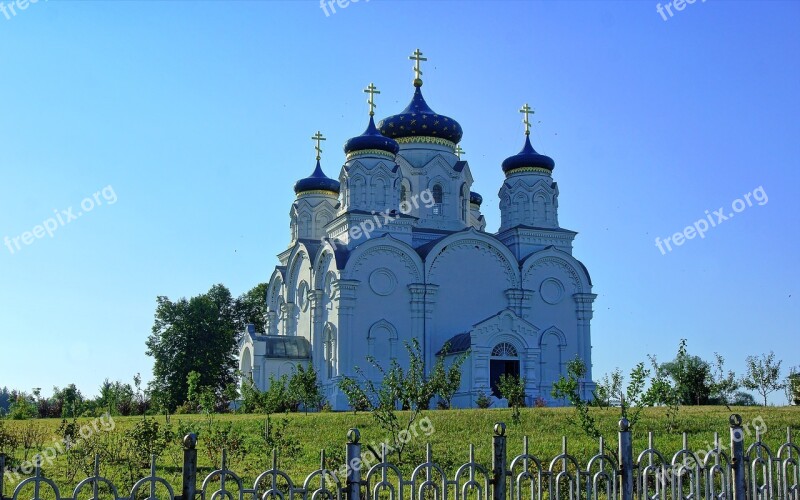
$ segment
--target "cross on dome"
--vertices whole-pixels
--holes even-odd
[[[421,77],[422,73],[420,62],[429,60],[426,58],[422,57],[423,53],[417,48],[414,53],[408,58],[415,61],[415,65],[414,70],[415,74],[414,85],[418,87],[422,85]]]
[[[316,131],[318,132],[313,136],[312,135],[312,140],[316,141],[316,147],[315,145],[316,155],[316,159],[318,162],[321,158],[321,151],[322,153],[321,145],[321,141],[327,140],[322,135],[320,131]]]
[[[382,93],[376,89],[378,88],[374,86],[374,83],[370,83],[368,87],[362,91],[369,94],[370,94],[368,102],[370,108],[369,115],[374,117],[374,109],[376,106],[374,102],[374,95]]]
[[[524,113],[525,115],[523,122],[525,125],[525,134],[528,135],[530,134],[530,128],[531,124],[530,122],[529,115],[534,114],[534,110],[526,102],[523,107],[519,111],[520,113]]]

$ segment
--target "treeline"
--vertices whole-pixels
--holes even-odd
[[[5,387],[0,390],[0,416],[21,420],[31,418],[59,418],[96,417],[106,414],[117,416],[142,415],[150,411],[150,398],[141,390],[141,378],[137,373],[133,385],[119,381],[112,382],[106,379],[100,387],[98,396],[94,398],[86,398],[74,384],[70,384],[63,388],[54,387],[50,397],[43,395],[41,388],[34,388],[30,393]]]
[[[756,356],[748,356],[745,361],[746,369],[744,374],[738,375],[732,370],[726,369],[724,356],[714,352],[714,360],[710,362],[688,353],[686,340],[682,338],[675,359],[660,364],[655,355],[648,355],[649,363],[640,363],[633,369],[629,378],[632,383],[637,378],[650,379],[649,387],[635,391],[637,396],[651,405],[668,405],[672,403],[683,405],[707,405],[752,406],[759,404],[767,405],[768,396],[775,392],[784,392],[788,404],[800,404],[800,367],[791,367],[785,377],[782,368],[782,360],[778,360],[773,352]],[[624,374],[617,368],[597,381],[593,404],[600,406],[618,406],[626,397],[630,400],[633,395],[623,390]],[[755,392],[761,397],[759,402],[745,390]],[[572,367],[570,371],[573,375],[578,368]]]
[[[228,411],[231,402],[239,397],[237,365],[238,344],[247,324],[254,324],[257,333],[263,333],[267,283],[262,283],[238,297],[233,297],[228,288],[220,284],[212,286],[209,291],[190,298],[181,298],[174,301],[165,296],[157,297],[154,325],[146,342],[146,353],[154,359],[153,379],[142,388],[140,376],[134,377],[133,383],[106,380],[99,389],[99,396],[92,398],[85,397],[73,383],[63,388],[54,387],[51,397],[45,396],[38,387],[31,392],[6,388],[0,390],[0,415],[18,419],[31,418],[62,418],[84,416],[97,416],[107,413],[123,416],[162,413],[187,413],[200,411],[202,403],[216,412]]]

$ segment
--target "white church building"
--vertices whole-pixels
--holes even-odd
[[[459,391],[453,401],[453,407],[474,407],[479,394],[499,398],[496,382],[502,373],[517,374],[524,379],[528,405],[540,396],[550,405],[563,404],[550,396],[552,383],[566,372],[566,364],[578,355],[589,369],[581,386],[584,398],[592,396],[590,325],[595,297],[587,268],[571,254],[576,232],[560,227],[558,217],[558,186],[553,178],[554,160],[535,151],[530,142],[529,106],[523,106],[525,132],[523,149],[500,165],[506,177],[499,189],[501,224],[495,232],[488,232],[481,211],[482,196],[470,190],[474,179],[468,162],[460,159],[462,130],[457,120],[432,111],[423,97],[419,66],[425,60],[417,50],[413,97],[405,109],[374,124],[374,85],[369,86],[370,121],[364,133],[344,143],[345,161],[336,180],[324,175],[320,161],[322,135],[317,132],[317,162],[312,174],[294,184],[296,198],[290,209],[291,240],[268,282],[265,334],[257,334],[251,325],[240,343],[240,370],[264,391],[271,375],[291,374],[297,363],[311,364],[317,372],[327,400],[334,409],[348,409],[348,401],[337,385],[342,376],[358,377],[353,367],[360,366],[368,376],[381,379],[365,358],[371,354],[387,368],[392,357],[405,364],[408,358],[404,343],[417,338],[429,369],[449,341],[448,359],[468,350]]]

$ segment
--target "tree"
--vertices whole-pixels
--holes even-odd
[[[790,404],[800,405],[800,367],[792,367],[785,381],[785,389],[788,402]]]
[[[642,409],[647,405],[648,401],[644,388],[650,371],[644,368],[644,363],[640,362],[630,372],[630,381],[623,392],[624,377],[618,368],[609,376],[604,377],[607,384],[605,388],[600,390],[607,401],[619,400],[621,418],[628,419],[630,429],[634,428],[639,420]],[[589,411],[589,401],[582,400],[580,393],[580,382],[586,376],[587,370],[583,361],[577,356],[567,364],[567,377],[562,376],[553,386],[552,395],[557,398],[565,398],[575,407],[582,427],[585,433],[591,437],[596,438],[601,437],[594,418]],[[596,392],[594,396],[596,402],[598,397]]]
[[[750,393],[742,391],[737,391],[733,396],[730,405],[733,406],[756,406],[758,405],[753,397]]]
[[[520,412],[520,408],[525,406],[525,380],[518,376],[504,373],[500,376],[496,385],[501,395],[507,400],[509,405],[512,409],[512,422],[516,424],[521,423]]]
[[[576,409],[582,428],[590,437],[595,438],[600,437],[600,433],[596,426],[595,418],[590,414],[588,402],[582,399],[580,393],[580,382],[585,376],[587,372],[586,366],[580,357],[577,356],[567,363],[567,376],[562,376],[552,385],[551,394],[554,398],[561,399],[567,399]]]
[[[295,411],[298,405],[292,399],[288,388],[289,380],[288,376],[284,374],[277,378],[272,374],[269,375],[269,385],[267,390],[262,396],[262,407],[265,412],[269,414],[279,412]]]
[[[81,393],[77,388],[75,384],[70,384],[63,389],[56,387],[53,388],[53,406],[62,418],[70,417],[74,418],[80,416],[84,399]]]
[[[441,354],[438,356],[432,371],[431,379],[436,392],[441,397],[444,408],[448,409],[451,407],[452,399],[459,388],[461,384],[462,373],[461,368],[469,355],[469,351],[464,352],[454,359],[449,368],[445,367],[445,359],[449,352],[450,345],[448,341],[442,349]]]
[[[97,406],[104,409],[111,415],[117,415],[128,416],[134,413],[135,409],[133,388],[129,384],[119,381],[111,382],[106,378],[101,386],[99,390],[100,394],[96,401]]]
[[[774,352],[770,351],[770,354],[763,354],[759,357],[753,356],[747,356],[746,361],[747,370],[745,376],[741,379],[742,386],[749,390],[756,390],[763,398],[764,406],[767,406],[767,398],[768,394],[783,389],[783,383],[781,376],[781,359],[776,362]]]
[[[0,416],[3,416],[8,413],[11,402],[11,393],[7,387],[3,387],[0,391]]]
[[[609,374],[605,374],[597,385],[593,395],[595,402],[598,406],[610,407],[612,403],[621,403],[620,395],[622,394],[622,384],[625,378],[618,367]]]
[[[158,296],[154,327],[147,341],[147,355],[154,357],[153,380],[150,391],[158,391],[161,403],[171,412],[187,399],[187,376],[192,371],[196,371],[200,376],[199,387],[211,387],[219,400],[224,400],[225,388],[235,380],[237,345],[236,315],[235,304],[228,289],[222,285],[214,285],[208,292],[188,299],[182,298],[174,302],[163,296]],[[220,406],[224,406],[224,401],[220,401]]]
[[[686,351],[686,340],[682,339],[678,354],[674,360],[663,364],[661,368],[674,382],[674,387],[678,392],[682,405],[697,405],[708,404],[711,391],[711,366],[699,357],[690,355]]]
[[[237,334],[243,332],[247,324],[254,324],[256,332],[261,334],[265,333],[265,315],[267,311],[266,304],[266,299],[268,283],[260,283],[250,290],[242,294],[235,300],[236,330]]]
[[[393,442],[390,448],[398,454],[398,461],[402,461],[402,454],[408,442],[409,431],[421,411],[428,408],[430,400],[435,393],[435,382],[424,375],[424,364],[420,344],[416,339],[404,343],[409,356],[409,370],[404,370],[394,358],[391,362],[389,369],[384,369],[373,356],[366,359],[382,374],[382,381],[377,385],[356,365],[353,370],[364,380],[360,382],[350,377],[343,376],[338,383],[340,389],[345,393],[352,408],[356,409],[365,405],[377,424],[392,437]],[[402,415],[402,421],[397,412],[398,407],[409,410]]]
[[[324,399],[316,372],[311,365],[306,369],[302,364],[298,364],[292,376],[289,381],[288,390],[292,398],[304,407],[305,414],[308,413],[309,408],[317,409],[321,406]]]
[[[724,359],[720,354],[715,352],[715,358],[714,369],[711,378],[711,383],[710,387],[712,400],[719,404],[723,404],[730,411],[730,405],[736,392],[738,391],[741,385],[732,370],[724,371]]]
[[[33,418],[37,415],[37,409],[32,396],[20,391],[13,390],[11,393],[11,399],[12,403],[10,405],[8,415],[11,419],[18,420],[23,420]]]
[[[656,355],[648,355],[651,365],[651,369],[652,377],[650,381],[650,385],[644,396],[644,400],[646,404],[659,406],[664,404],[667,408],[666,414],[667,420],[667,429],[670,431],[676,427],[678,414],[680,410],[681,400],[680,393],[673,384],[663,368],[663,365],[659,365]],[[678,351],[678,357],[686,355],[686,339],[681,339]]]

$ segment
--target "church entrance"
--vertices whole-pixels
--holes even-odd
[[[497,386],[500,378],[503,374],[519,377],[520,373],[520,364],[517,350],[511,343],[504,342],[497,345],[492,351],[490,362],[490,386],[493,395],[498,398],[502,397]]]

